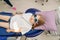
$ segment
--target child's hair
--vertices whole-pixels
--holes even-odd
[[[44,19],[42,15],[38,14],[40,17],[40,19],[38,19],[38,23],[37,23],[34,25],[33,23],[32,27],[33,25],[32,29],[34,29],[34,28],[44,24],[45,23]]]

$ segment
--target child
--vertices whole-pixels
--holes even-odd
[[[31,30],[31,27],[33,29],[38,26],[41,25],[43,25],[45,23],[44,20],[43,16],[39,14],[35,15],[34,15],[30,13],[26,14],[17,14],[11,17],[10,16],[6,16],[0,15],[0,19],[7,21],[11,20],[10,21],[9,23],[7,22],[8,23],[4,22],[0,22],[0,26],[6,28],[7,30],[7,32],[18,32],[16,33],[21,32],[23,34],[24,34],[29,31]]]

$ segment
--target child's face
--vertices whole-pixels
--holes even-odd
[[[36,24],[36,23],[40,18],[41,20],[41,16],[40,15],[36,15],[36,16],[37,17],[31,16],[30,21],[32,24]]]
[[[44,16],[37,14],[39,15],[33,16],[31,16],[30,21],[32,23],[33,27],[36,27],[44,24],[45,22],[44,18],[42,17]]]

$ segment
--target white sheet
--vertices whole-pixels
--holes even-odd
[[[32,15],[33,14],[31,14],[27,13],[29,14],[17,15],[16,15],[11,18],[10,27],[10,28],[15,30],[16,31],[20,30],[18,29],[21,28],[21,33],[24,34],[31,30],[32,26],[30,22],[29,21],[29,20]]]

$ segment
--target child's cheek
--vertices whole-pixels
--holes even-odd
[[[31,18],[30,21],[33,25],[34,22],[34,19]]]

